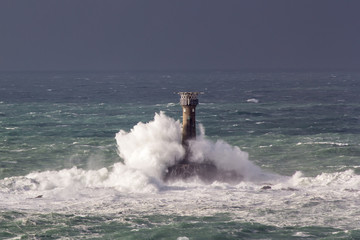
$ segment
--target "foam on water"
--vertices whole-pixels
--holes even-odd
[[[221,140],[214,142],[207,139],[203,129],[197,140],[190,143],[192,156],[191,160],[201,162],[210,158],[219,169],[234,170],[245,177],[243,181],[235,185],[224,182],[215,182],[211,184],[205,184],[198,180],[187,182],[180,181],[166,184],[161,180],[163,172],[166,168],[182,158],[185,152],[181,144],[180,123],[162,113],[155,114],[154,120],[147,123],[139,123],[128,132],[121,130],[116,136],[120,158],[124,159],[109,168],[101,168],[97,170],[86,170],[75,167],[58,171],[33,172],[25,176],[6,178],[0,181],[0,209],[10,211],[17,210],[39,212],[47,212],[52,211],[69,213],[115,214],[121,211],[125,216],[145,213],[156,215],[160,214],[171,215],[207,216],[222,213],[229,213],[234,220],[243,221],[253,221],[274,226],[325,226],[340,227],[344,229],[356,229],[360,227],[360,216],[358,208],[360,201],[360,177],[353,170],[331,173],[322,173],[315,177],[308,177],[299,172],[290,177],[267,173],[250,161],[246,152],[241,151],[239,147],[232,146]],[[271,188],[262,188],[266,185]]]
[[[144,174],[161,179],[167,167],[174,165],[178,161],[182,160],[185,154],[185,150],[181,143],[181,127],[180,122],[168,117],[162,111],[158,114],[155,114],[154,120],[148,123],[138,123],[129,133],[122,130],[116,135],[116,141],[118,146],[119,154],[124,160],[126,166],[136,169],[141,170]],[[234,170],[246,180],[257,181],[266,175],[260,168],[248,160],[248,154],[236,146],[232,146],[221,140],[214,142],[206,138],[204,127],[200,125],[200,130],[201,134],[194,140],[190,141],[190,161],[201,163],[206,161],[210,161],[214,163],[218,169],[229,171]],[[272,175],[268,173],[268,178]]]
[[[299,172],[290,177],[284,177],[281,181],[267,182],[271,189],[263,190],[264,184],[244,181],[236,185],[220,182],[215,182],[209,185],[205,185],[198,181],[186,182],[175,182],[166,186],[153,182],[138,171],[134,172],[128,169],[122,172],[109,173],[104,170],[94,171],[85,171],[74,168],[57,172],[32,173],[24,177],[15,177],[2,180],[0,194],[2,201],[0,206],[2,210],[40,212],[56,211],[60,213],[85,214],[116,214],[121,211],[124,216],[144,214],[151,215],[210,216],[221,213],[229,213],[234,220],[243,221],[254,221],[263,224],[281,227],[288,226],[312,226],[317,225],[349,229],[358,229],[360,220],[358,207],[360,203],[359,192],[360,177],[352,171],[347,171],[339,173],[323,174],[316,177],[304,177]],[[116,166],[118,170],[125,167]]]
[[[201,163],[205,161],[210,161],[214,163],[217,168],[222,170],[229,171],[234,171],[243,177],[245,181],[251,181],[264,180],[261,178],[266,176],[269,177],[272,175],[264,172],[257,166],[248,160],[248,153],[240,150],[240,148],[236,146],[232,146],[222,140],[218,140],[214,142],[206,138],[205,133],[204,127],[200,125],[201,134],[194,140],[190,141],[190,161]]]
[[[159,114],[155,114],[154,120],[145,124],[140,122],[128,133],[122,130],[116,134],[116,141],[118,146],[119,154],[124,160],[125,163],[128,167],[140,170],[148,175],[156,177],[160,179],[166,168],[174,164],[185,156],[185,151],[181,143],[181,129],[180,122],[168,117],[162,112]]]

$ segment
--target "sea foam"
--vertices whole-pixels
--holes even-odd
[[[160,178],[167,167],[173,165],[184,157],[185,153],[185,150],[181,144],[181,129],[180,122],[168,117],[162,112],[155,114],[154,120],[147,123],[138,123],[130,132],[126,132],[123,130],[116,134],[116,140],[120,157],[124,159],[125,166],[140,170],[148,175],[155,177]]]
[[[185,150],[181,142],[181,126],[180,122],[166,116],[164,112],[155,113],[154,120],[145,123],[140,122],[136,125],[128,132],[121,130],[117,133],[115,137],[117,145],[118,153],[123,162],[119,162],[108,168],[101,168],[97,170],[86,170],[75,167],[68,169],[38,172],[31,173],[20,179],[15,177],[3,182],[7,186],[16,186],[17,190],[49,191],[62,196],[70,196],[75,194],[81,189],[111,188],[121,192],[157,192],[164,188],[165,184],[162,180],[167,168],[182,160],[185,155]],[[190,161],[201,163],[207,161],[211,161],[218,169],[227,171],[231,170],[242,176],[245,181],[262,181],[267,180],[274,175],[266,173],[248,159],[248,153],[241,151],[239,147],[230,145],[224,141],[220,140],[214,142],[206,138],[204,128],[200,125],[200,133],[196,140],[190,141]],[[18,185],[24,182],[23,189]],[[31,179],[31,181],[26,181],[26,179]]]
[[[87,214],[104,214],[134,216],[145,213],[149,215],[172,215],[210,216],[225,212],[231,212],[231,216],[246,221],[256,221],[262,224],[280,226],[301,226],[320,225],[353,229],[358,229],[360,218],[358,213],[360,176],[352,170],[320,174],[314,177],[305,176],[300,171],[291,176],[281,176],[265,172],[248,159],[248,154],[236,146],[232,146],[222,140],[212,141],[205,136],[204,128],[200,126],[200,133],[196,140],[190,141],[191,161],[202,162],[210,160],[221,170],[233,170],[244,176],[244,180],[236,185],[217,181],[209,185],[196,180],[188,182],[183,181],[167,183],[162,182],[162,175],[168,166],[184,158],[185,151],[181,143],[181,124],[160,111],[149,123],[139,123],[128,132],[121,130],[116,136],[119,155],[123,160],[116,163],[112,167],[93,170],[86,170],[76,167],[54,171],[33,172],[27,175],[7,178],[0,180],[0,198],[5,200],[0,202],[0,208],[15,211],[57,212]]]
[[[166,168],[173,165],[184,158],[185,154],[185,150],[181,143],[181,127],[180,122],[173,119],[161,112],[155,114],[154,120],[147,123],[138,123],[129,133],[122,130],[116,135],[116,140],[120,157],[122,157],[126,166],[140,170],[150,176],[161,179],[166,170]],[[189,160],[197,163],[212,162],[218,169],[228,171],[234,171],[245,180],[257,180],[259,177],[264,176],[264,172],[257,166],[248,160],[248,153],[241,151],[239,147],[231,145],[221,140],[214,142],[206,138],[204,127],[200,125],[200,135],[195,139],[189,142],[190,153]]]
[[[205,133],[204,127],[200,125],[201,134],[194,140],[190,141],[190,149],[191,153],[190,157],[190,161],[198,162],[201,163],[205,161],[211,161],[218,169],[226,171],[235,171],[239,175],[245,180],[256,180],[264,173],[261,169],[250,161],[249,161],[247,152],[241,151],[239,147],[231,145],[222,140],[218,140],[214,142],[206,138]]]

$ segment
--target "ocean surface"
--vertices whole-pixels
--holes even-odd
[[[0,72],[0,239],[176,239],[360,239],[360,72],[236,72],[206,71],[200,72]],[[243,181],[231,183],[217,181],[210,184],[195,178],[184,181],[163,182],[162,177],[167,167],[183,157],[185,152],[181,144],[181,127],[182,111],[179,102],[179,91],[202,91],[197,108],[197,139],[190,144],[193,161],[200,162],[208,158],[220,169],[233,170],[244,177]]]

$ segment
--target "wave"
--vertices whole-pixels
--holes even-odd
[[[247,99],[247,102],[250,103],[259,103],[259,100],[254,98],[250,98],[252,99]]]
[[[124,160],[115,164],[110,168],[102,168],[98,170],[85,170],[75,167],[58,171],[33,172],[24,177],[15,177],[3,180],[2,185],[11,188],[16,185],[16,191],[19,190],[18,186],[23,181],[23,190],[51,191],[55,189],[63,189],[70,188],[74,189],[89,188],[113,188],[119,191],[132,192],[156,192],[164,188],[165,184],[162,180],[165,172],[168,167],[183,159],[185,155],[185,150],[181,142],[181,126],[180,122],[173,119],[161,112],[155,114],[154,119],[147,123],[140,122],[136,125],[128,132],[121,130],[115,135],[119,156]],[[239,147],[230,145],[222,140],[214,142],[206,138],[203,126],[200,126],[200,134],[196,140],[190,141],[190,161],[200,163],[211,160],[218,169],[235,171],[243,177],[245,181],[261,181],[274,175],[265,173],[257,166],[248,160],[248,153],[241,151]]]
[[[55,212],[67,214],[107,214],[120,217],[149,215],[210,216],[227,213],[236,220],[246,221],[281,227],[286,226],[326,226],[347,229],[359,229],[360,216],[358,212],[358,198],[360,191],[360,177],[351,170],[333,173],[323,173],[315,177],[306,177],[300,171],[289,177],[283,177],[267,182],[270,188],[264,188],[264,183],[257,183],[249,181],[243,181],[235,185],[222,182],[214,182],[210,184],[204,184],[198,181],[185,182],[181,181],[165,185],[154,178],[149,178],[140,171],[128,168],[123,163],[117,163],[112,170],[103,169],[88,171],[76,168],[66,169],[58,171],[49,171],[34,173],[21,177],[11,177],[0,181],[0,208],[4,211],[21,211],[41,213]]]
[[[226,171],[235,171],[238,175],[242,176],[243,180],[248,181],[259,181],[268,180],[276,175],[264,172],[261,168],[252,163],[248,158],[248,153],[240,150],[240,148],[236,146],[232,146],[222,140],[218,140],[214,142],[206,138],[205,134],[205,130],[201,124],[200,126],[201,134],[194,140],[190,141],[190,161],[201,163],[205,162],[210,160],[218,169]]]
[[[359,218],[356,214],[360,182],[360,177],[352,170],[330,173],[323,173],[314,177],[309,177],[298,171],[292,176],[282,176],[264,171],[248,159],[248,154],[236,146],[232,146],[222,140],[212,141],[206,137],[204,128],[200,125],[200,133],[196,140],[190,142],[191,161],[200,162],[210,160],[221,170],[233,170],[245,177],[242,181],[235,184],[217,181],[206,184],[197,179],[164,183],[161,179],[166,168],[184,157],[185,151],[181,144],[180,123],[160,112],[156,114],[153,120],[147,123],[138,123],[128,132],[121,130],[115,137],[119,154],[123,161],[115,164],[111,167],[94,170],[86,170],[75,167],[54,171],[33,172],[25,176],[16,176],[0,180],[0,198],[5,200],[0,203],[0,209],[15,210],[73,212],[115,214],[120,211],[131,215],[145,212],[149,214],[173,214],[206,216],[224,212],[231,212],[237,218],[250,220],[255,219],[263,224],[288,225],[297,225],[300,218],[303,226],[311,224],[358,227]],[[342,221],[331,222],[331,220],[340,216]],[[266,214],[270,208],[273,214]],[[318,212],[317,218],[312,217]],[[249,212],[245,209],[255,209]],[[325,210],[331,208],[331,213]]]
[[[140,122],[128,132],[121,130],[115,136],[119,156],[123,161],[115,164],[109,168],[102,168],[98,170],[85,170],[75,167],[58,171],[33,172],[23,177],[12,177],[1,181],[1,186],[18,191],[23,181],[23,190],[38,190],[45,191],[57,189],[74,188],[113,188],[121,192],[158,192],[165,188],[167,184],[162,181],[166,169],[184,158],[185,150],[181,142],[181,123],[167,116],[163,112],[155,114],[154,119],[147,123]],[[195,140],[191,140],[189,144],[190,154],[189,161],[200,163],[211,161],[218,169],[226,171],[234,171],[243,177],[243,181],[257,184],[268,183],[276,187],[278,183],[291,187],[295,187],[302,182],[311,181],[318,185],[327,182],[326,178],[335,177],[334,173],[321,175],[315,178],[305,178],[299,172],[290,177],[282,176],[264,171],[248,159],[248,153],[243,151],[239,147],[231,145],[222,140],[212,141],[206,137],[204,127],[199,125],[200,133]]]
[[[129,133],[122,130],[116,135],[116,140],[120,157],[122,157],[126,166],[139,170],[150,176],[154,177],[159,180],[161,180],[166,169],[184,158],[185,154],[185,150],[181,142],[181,126],[180,122],[173,119],[161,112],[155,114],[154,120],[147,123],[138,123]],[[189,158],[190,162],[202,163],[210,161],[220,170],[233,171],[242,176],[244,180],[256,181],[264,178],[266,174],[257,166],[248,160],[248,153],[241,151],[239,147],[230,145],[224,141],[220,140],[214,142],[206,138],[204,127],[200,124],[200,134],[196,139],[189,142],[190,155]],[[269,174],[268,177],[273,175]]]
[[[346,146],[350,146],[350,144],[348,143],[331,142],[329,142],[331,141],[312,141],[308,142],[303,142],[305,143],[300,142],[295,145],[329,145],[341,147]]]
[[[129,132],[122,130],[115,137],[117,143],[119,155],[124,161],[125,165],[131,168],[139,170],[160,180],[166,168],[174,164],[184,158],[185,154],[185,150],[181,143],[181,127],[180,122],[168,117],[162,112],[155,114],[154,120],[147,123],[139,123]]]

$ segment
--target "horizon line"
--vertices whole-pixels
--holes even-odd
[[[0,69],[0,72],[327,72],[331,71],[338,72],[356,72],[360,71],[360,68],[214,68],[184,69],[178,68],[180,69],[172,69]]]

